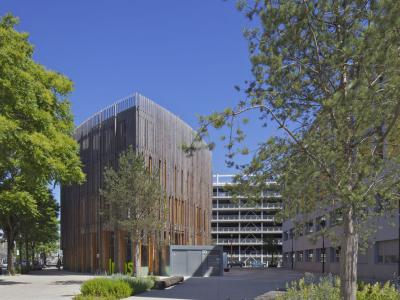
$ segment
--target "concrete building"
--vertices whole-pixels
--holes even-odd
[[[86,181],[83,185],[61,186],[61,246],[65,270],[86,272],[107,271],[123,272],[125,263],[132,262],[134,255],[134,244],[138,241],[131,241],[128,233],[119,231],[115,232],[107,226],[100,216],[103,201],[99,195],[99,190],[103,184],[102,174],[105,166],[116,167],[119,155],[130,146],[138,153],[142,153],[150,170],[155,170],[159,172],[161,184],[166,194],[167,215],[161,215],[167,220],[162,231],[149,234],[147,241],[140,243],[140,250],[142,273],[150,273],[161,274],[168,273],[169,245],[202,245],[210,243],[211,188],[211,152],[205,149],[197,151],[190,157],[182,151],[182,146],[191,142],[195,133],[188,125],[170,112],[140,94],[134,94],[98,112],[76,128],[74,135],[80,146],[80,155],[83,165],[83,170],[86,175]],[[160,208],[160,213],[164,214],[165,210]]]
[[[276,222],[275,215],[282,207],[281,200],[281,195],[276,191],[272,187],[276,187],[276,183],[271,181],[271,190],[263,192],[263,200],[257,207],[248,204],[245,198],[233,201],[231,195],[227,192],[225,187],[232,183],[233,175],[221,175],[217,174],[213,176],[213,190],[211,230],[214,245],[222,245],[224,250],[228,255],[228,261],[242,262],[247,266],[257,264],[270,263],[273,257],[275,263],[280,262],[281,260],[282,231],[281,224]]]
[[[317,215],[309,220],[301,230],[294,230],[294,225],[292,220],[286,221],[282,224],[283,230],[283,264],[285,268],[310,272],[340,274],[340,247],[336,246],[340,240],[340,231],[335,235],[338,241],[334,244],[326,237],[320,234],[323,226],[327,226],[334,227],[336,222],[341,220],[339,214],[331,213],[327,219]],[[372,279],[385,281],[393,279],[398,270],[399,246],[399,222],[398,218],[393,219],[390,226],[388,218],[381,218],[376,221],[377,227],[377,231],[369,240],[368,247],[364,253],[360,250],[358,258],[358,277],[361,279]],[[319,236],[316,240],[312,236]]]

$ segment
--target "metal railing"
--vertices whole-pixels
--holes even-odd
[[[218,209],[224,209],[228,208],[239,209],[262,209],[260,208],[267,209],[280,209],[283,207],[282,204],[273,204],[270,203],[261,205],[253,206],[249,206],[243,205],[243,206],[232,204],[213,204],[212,207]]]
[[[244,220],[260,220],[269,221],[273,221],[276,219],[272,216],[265,216],[251,215],[239,216],[241,217],[234,215],[223,215],[218,217],[213,215],[212,220],[216,221],[233,220],[239,220],[237,221]]]
[[[240,227],[242,228],[236,227],[221,227],[217,228],[213,227],[212,230],[212,232],[280,232],[282,231],[282,227],[262,227],[264,228],[252,226],[250,227]]]
[[[144,98],[145,97],[137,93],[136,93],[116,102],[96,113],[87,119],[85,121],[75,128],[74,135],[78,138],[83,135],[87,134],[91,129],[100,124],[104,121],[111,118],[115,116],[119,113],[137,105],[140,98]]]

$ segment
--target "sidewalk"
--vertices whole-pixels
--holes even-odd
[[[55,268],[51,268],[40,271],[32,271],[28,274],[11,276],[3,275],[0,276],[0,299],[5,300],[15,300],[38,299],[42,300],[65,299],[71,299],[74,295],[79,294],[80,285],[84,281],[94,277],[93,275],[63,271],[59,271]]]

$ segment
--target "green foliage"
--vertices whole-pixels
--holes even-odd
[[[104,198],[106,209],[102,213],[106,220],[112,225],[116,224],[118,228],[129,232],[136,235],[135,238],[139,239],[143,239],[142,231],[146,233],[159,228],[162,223],[159,216],[160,203],[164,200],[164,194],[160,185],[158,173],[150,171],[146,166],[143,156],[135,153],[131,146],[127,151],[121,154],[118,163],[118,169],[106,168],[104,172],[104,189],[101,190],[101,194]]]
[[[155,283],[158,278],[154,276],[140,277],[132,277],[121,274],[116,274],[111,277],[105,277],[95,278],[84,282],[81,286],[81,294],[74,297],[77,300],[112,300],[119,299],[135,295],[153,288]]]
[[[293,282],[288,286],[287,293],[277,297],[277,300],[339,300],[343,299],[340,293],[340,279],[337,277],[328,276],[320,279],[319,282],[308,281],[306,277],[297,281]],[[396,300],[400,299],[400,294],[389,282],[383,285],[376,283],[372,285],[370,284],[364,284],[359,287],[356,296],[358,300]]]
[[[147,236],[155,231],[159,230],[164,223],[165,214],[164,207],[165,196],[161,186],[158,173],[146,167],[144,157],[140,154],[135,153],[131,146],[129,149],[121,154],[118,161],[118,169],[109,168],[105,168],[104,173],[104,189],[99,191],[104,200],[105,205],[103,210],[102,215],[107,223],[116,230],[121,230],[130,233],[131,241],[135,243],[136,248],[135,253],[135,274],[139,274],[140,259],[139,258],[139,241],[143,241]]]
[[[227,165],[236,167],[242,172],[237,178],[237,191],[258,202],[260,191],[268,189],[267,182],[275,179],[282,188],[284,207],[282,219],[294,218],[300,226],[313,216],[316,210],[325,216],[333,208],[342,208],[342,221],[325,232],[330,238],[340,231],[341,241],[342,283],[352,283],[342,287],[343,297],[354,299],[358,247],[377,227],[375,223],[378,216],[394,214],[399,200],[398,185],[400,181],[398,169],[400,161],[400,63],[398,30],[400,26],[400,1],[383,0],[379,1],[325,1],[265,1],[239,1],[238,7],[250,20],[254,20],[254,28],[248,28],[244,33],[248,41],[253,77],[245,86],[246,101],[239,101],[235,107],[200,118],[200,131],[194,141],[194,145],[208,136],[208,127],[221,128],[226,127],[229,135],[225,145],[227,149]],[[275,136],[261,141],[253,159],[246,166],[235,162],[236,155],[242,155],[243,131],[234,129],[242,123],[237,120],[245,113],[260,119],[263,127],[273,125],[281,131]],[[185,149],[189,152],[194,148],[189,146]]]
[[[28,40],[28,34],[19,32],[14,28],[19,20],[9,14],[0,19],[0,228],[4,231],[11,248],[8,252],[11,257],[15,238],[21,233],[22,227],[28,224],[28,219],[36,222],[41,212],[40,201],[48,197],[47,187],[49,183],[58,182],[68,183],[75,182],[82,182],[84,179],[78,154],[78,145],[72,137],[74,125],[69,103],[67,96],[72,90],[73,85],[71,81],[60,73],[48,70],[33,60],[33,47]],[[10,272],[13,264],[9,263]]]
[[[383,285],[383,286],[378,283],[372,284],[374,285],[369,284],[365,285],[361,290],[357,292],[357,300],[396,300],[400,299],[400,293],[396,290],[394,286],[388,282]]]
[[[105,297],[108,299],[119,299],[128,297],[133,294],[134,291],[128,283],[122,280],[115,280],[108,278],[95,278],[90,280],[86,281],[82,284],[80,289],[83,296]]]
[[[115,300],[118,299],[112,296],[103,297],[91,296],[76,295],[74,298],[74,300]]]
[[[128,283],[134,292],[134,295],[147,291],[153,288],[158,278],[154,276],[138,277],[133,277],[125,275],[117,274],[118,275],[113,275],[112,278],[114,280],[121,280]]]

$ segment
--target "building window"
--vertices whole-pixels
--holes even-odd
[[[313,225],[314,225],[312,221],[308,222],[305,225],[305,230],[306,234],[310,234],[313,233],[314,229],[313,230]]]
[[[149,156],[149,161],[148,166],[149,174],[152,174],[152,158],[153,157]]]
[[[286,241],[288,240],[288,234],[289,236],[288,231],[285,231],[283,234],[283,240]]]
[[[217,188],[213,188],[213,195],[215,198],[218,194],[218,192]]]
[[[117,133],[117,141],[119,149],[120,150],[124,150],[126,147],[126,127],[125,120],[123,120],[118,122]]]
[[[86,137],[82,140],[81,144],[82,146],[82,150],[84,150],[88,149],[89,145],[89,139],[90,138]]]
[[[162,164],[161,160],[159,160],[158,165],[158,169],[159,183],[161,187],[162,185],[162,175],[161,170],[162,172],[161,167],[162,169]]]
[[[297,260],[298,262],[302,262],[303,260],[303,252],[301,251],[297,251],[296,254]]]
[[[314,252],[311,248],[310,250],[306,250],[306,254],[305,259],[307,262],[312,262],[313,260],[313,252]]]
[[[375,252],[376,262],[380,264],[394,264],[398,262],[398,254],[399,248],[398,241],[396,240],[388,240],[384,241],[379,241],[375,243]]]
[[[340,260],[340,247],[331,247],[330,250],[330,262],[333,263],[338,263]]]
[[[316,262],[326,262],[326,249],[319,248],[317,249],[316,250]]]
[[[163,175],[164,179],[164,191],[166,191],[167,179],[167,171],[166,160],[164,160],[164,166],[163,170],[164,176]]]

